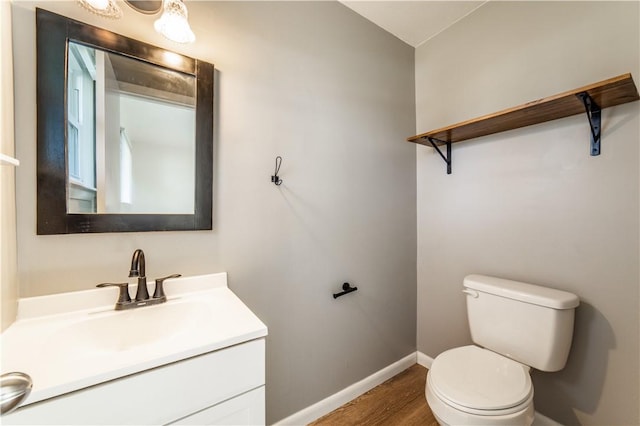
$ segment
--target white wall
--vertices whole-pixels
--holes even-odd
[[[640,102],[603,110],[602,155],[589,157],[589,129],[586,116],[582,115],[453,145],[453,174],[448,176],[441,158],[430,148],[417,146],[418,284],[418,349],[433,358],[445,349],[470,343],[461,285],[465,274],[479,273],[543,284],[577,293],[583,302],[578,310],[572,352],[566,369],[559,373],[534,373],[536,409],[563,424],[638,424],[639,378],[639,168]],[[417,132],[423,132],[555,94],[628,72],[640,83],[640,3],[631,2],[491,2],[416,50]]]
[[[126,278],[132,251],[139,247],[145,250],[149,278],[178,272],[187,275],[228,270],[231,287],[270,328],[267,343],[267,421],[277,421],[357,381],[415,351],[416,238],[415,205],[415,148],[403,140],[415,131],[414,50],[337,2],[187,2],[197,43],[184,47],[168,42],[152,30],[154,18],[141,15],[124,6],[125,17],[119,21],[103,20],[81,9],[74,0],[64,3],[41,1],[45,8],[216,64],[215,109],[214,231],[198,232],[166,232],[49,236],[35,236],[36,211],[35,134],[35,16],[31,3],[14,4],[15,65],[17,150],[25,165],[18,170],[18,259],[21,296],[27,296],[92,288],[96,283]],[[357,293],[335,300],[331,296],[346,280],[359,287]],[[270,181],[276,155],[284,157],[280,174],[284,184],[277,188]]]
[[[1,308],[0,329],[3,330],[15,320],[17,309],[18,287],[16,245],[16,213],[15,190],[15,172],[13,166],[0,165],[0,290]],[[15,149],[14,138],[13,74],[12,45],[12,24],[10,3],[2,1],[0,5],[0,146],[0,153],[13,157]]]
[[[154,102],[142,97],[120,93],[120,125],[126,129],[126,133],[131,144],[133,155],[133,195],[131,211],[137,213],[189,213],[194,211],[195,178],[195,108],[160,102]]]

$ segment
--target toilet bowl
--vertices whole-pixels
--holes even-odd
[[[467,311],[472,340],[476,344],[447,350],[436,357],[429,370],[425,387],[426,399],[437,421],[442,425],[490,425],[529,426],[534,420],[533,388],[530,373],[531,367],[544,371],[551,372],[561,370],[565,366],[572,340],[575,308],[580,304],[576,295],[564,291],[492,277],[471,274],[465,278],[463,291],[467,297]]]
[[[442,425],[530,425],[533,421],[534,412],[533,399],[533,388],[529,374],[530,368],[522,364],[477,346],[465,346],[447,351],[438,356],[432,365],[427,376],[426,397],[436,419]]]

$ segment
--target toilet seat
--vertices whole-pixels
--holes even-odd
[[[436,357],[429,371],[428,378],[428,385],[435,396],[451,407],[467,413],[485,416],[497,416],[511,414],[522,410],[532,403],[533,395],[533,388],[529,372],[529,367],[488,350],[472,345],[449,350]]]

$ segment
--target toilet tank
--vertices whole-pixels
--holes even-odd
[[[572,341],[575,309],[579,304],[579,298],[572,293],[540,286],[498,278],[480,275],[470,275],[464,278],[464,291],[467,295],[467,312],[473,342],[481,346],[539,370],[551,372],[561,370],[566,364]]]

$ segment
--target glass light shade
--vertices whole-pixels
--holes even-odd
[[[170,40],[180,43],[190,43],[195,41],[195,36],[188,23],[188,12],[186,7],[181,0],[164,0],[163,13],[159,19],[155,21],[154,26],[157,31]]]
[[[100,16],[108,18],[117,19],[122,17],[123,13],[119,6],[117,5],[115,0],[78,0],[79,4],[86,9]]]

